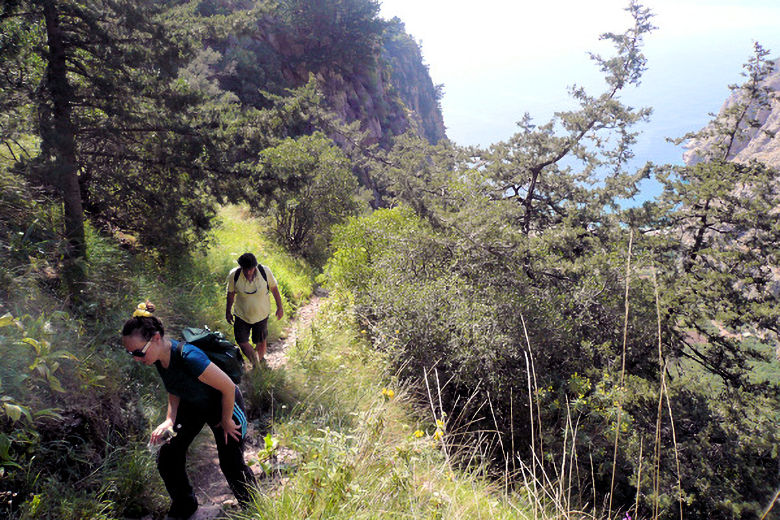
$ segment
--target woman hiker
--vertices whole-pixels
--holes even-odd
[[[157,466],[172,501],[168,515],[168,519],[188,519],[199,507],[185,470],[186,450],[206,423],[214,434],[221,469],[232,491],[242,506],[250,502],[253,488],[256,484],[254,475],[244,461],[243,450],[247,426],[247,421],[241,392],[229,377],[195,346],[166,337],[161,321],[153,315],[154,305],[148,302],[139,305],[132,317],[124,325],[122,332],[122,344],[133,359],[148,366],[154,365],[161,377],[168,394],[167,418],[151,433],[150,443],[154,445],[163,443],[158,453]]]

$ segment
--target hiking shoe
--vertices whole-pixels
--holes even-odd
[[[198,504],[196,500],[187,504],[176,504],[172,505],[165,520],[186,520],[194,515],[198,508]]]

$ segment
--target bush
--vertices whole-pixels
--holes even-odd
[[[263,174],[275,186],[269,198],[272,202],[278,238],[293,252],[322,263],[327,247],[330,227],[358,211],[358,205],[355,196],[358,186],[349,161],[330,139],[319,133],[294,139],[287,139],[277,146],[265,150],[261,153]]]
[[[453,426],[473,432],[456,440],[458,445],[481,441],[477,432],[495,431],[495,452],[486,452],[500,472],[518,456],[530,466],[540,459],[549,475],[557,474],[582,503],[592,502],[593,489],[604,496],[611,491],[615,434],[620,433],[612,509],[633,507],[639,489],[640,507],[651,507],[658,497],[665,517],[678,516],[677,460],[679,456],[685,515],[693,518],[746,517],[756,513],[773,494],[771,483],[779,454],[767,448],[776,442],[777,397],[728,387],[693,362],[665,357],[667,378],[665,386],[676,428],[673,433],[665,400],[662,407],[659,488],[656,496],[653,483],[658,401],[661,389],[654,287],[648,275],[632,279],[625,365],[627,377],[621,381],[626,259],[619,229],[601,229],[588,240],[576,239],[583,231],[564,227],[523,239],[507,234],[506,239],[514,248],[487,250],[464,238],[462,234],[425,225],[407,210],[398,208],[351,220],[334,233],[334,253],[325,270],[332,285],[353,291],[357,313],[364,321],[376,349],[387,352],[395,370],[424,393],[423,375],[440,378],[442,402]],[[569,453],[583,477],[571,481],[560,473],[560,459]],[[485,211],[480,217],[489,223],[491,216]],[[733,467],[744,473],[742,478],[728,468]]]

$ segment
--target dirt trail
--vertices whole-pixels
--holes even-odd
[[[322,298],[327,295],[324,291],[317,289],[308,303],[298,310],[290,326],[285,330],[286,334],[286,338],[269,344],[267,353],[265,358],[270,368],[274,369],[285,366],[287,362],[287,358],[286,354],[289,347],[295,344],[300,333],[308,329],[313,319],[319,310]]]
[[[200,504],[200,509],[190,520],[209,520],[222,516],[223,507],[235,505],[235,499],[220,470],[216,449],[210,429],[205,427],[190,449],[188,464],[188,472]],[[301,333],[308,328],[319,310],[322,299],[326,296],[325,292],[317,290],[308,303],[299,309],[290,325],[285,331],[284,338],[269,344],[265,359],[271,369],[277,369],[287,364],[287,350],[294,344]],[[250,424],[245,452],[245,460],[249,462],[255,459],[259,448],[264,444],[259,434]],[[257,478],[260,489],[264,492],[270,491],[276,484],[273,480],[261,478],[263,473],[259,463],[250,466]]]

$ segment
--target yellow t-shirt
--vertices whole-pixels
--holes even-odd
[[[227,278],[227,293],[235,292],[234,304],[232,309],[234,314],[246,323],[253,324],[263,320],[270,315],[270,304],[269,289],[277,287],[277,283],[271,271],[268,267],[258,265],[257,269],[263,268],[267,277],[267,284],[258,270],[251,282],[246,279],[240,266],[231,270]],[[240,271],[239,278],[235,280],[235,271]]]

